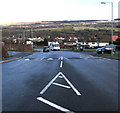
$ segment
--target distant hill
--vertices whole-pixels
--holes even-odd
[[[40,24],[45,24],[58,23],[71,23],[84,22],[89,22],[102,21],[109,21],[107,20],[73,20],[67,21],[69,20],[65,20],[61,21],[47,21],[33,22],[0,22],[0,25],[4,26],[15,25],[33,25],[37,24],[35,25]]]

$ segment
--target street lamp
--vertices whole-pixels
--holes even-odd
[[[111,4],[111,42],[112,48],[111,55],[114,55],[112,54],[113,52],[113,2],[101,2],[101,4]]]

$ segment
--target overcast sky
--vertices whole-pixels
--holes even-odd
[[[110,20],[111,18],[111,4],[106,4],[102,5],[101,2],[113,2],[114,6],[114,18],[118,18],[118,1],[120,1],[120,0],[0,0],[0,22],[27,22],[46,21],[51,21],[70,20],[89,20],[94,19],[103,20],[105,19]]]

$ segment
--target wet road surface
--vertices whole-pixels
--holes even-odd
[[[67,51],[50,51],[52,52],[45,53],[41,52],[37,52],[33,54],[18,60],[4,63],[2,64],[3,68],[3,96],[3,111],[61,111],[65,112],[88,111],[118,111],[118,61],[104,58],[96,57],[80,53]]]

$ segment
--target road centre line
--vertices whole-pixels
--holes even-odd
[[[66,88],[70,88],[72,87],[61,84],[53,82],[55,83],[52,84],[59,86]]]
[[[61,69],[63,66],[63,61],[61,61],[60,66]]]
[[[58,105],[47,100],[41,97],[38,97],[37,100],[41,101],[46,104],[48,104],[48,105],[53,107],[63,112],[70,113],[75,113],[71,111]]]
[[[63,57],[61,57],[61,60],[63,60]]]

